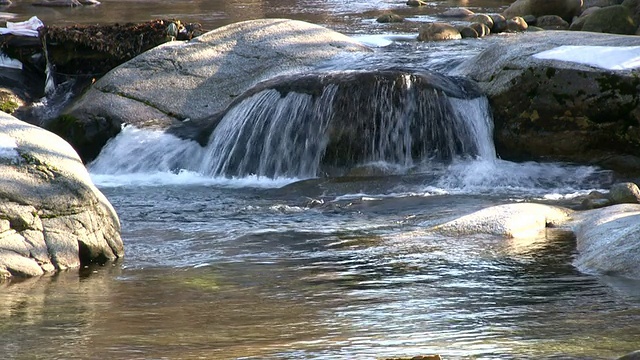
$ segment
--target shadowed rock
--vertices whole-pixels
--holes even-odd
[[[610,70],[576,62],[540,59],[532,55],[564,45],[617,46],[637,46],[637,38],[604,34],[564,31],[524,33],[517,36],[508,37],[460,65],[453,73],[468,76],[477,82],[490,99],[494,117],[496,149],[502,158],[518,160],[540,158],[588,163],[598,163],[606,167],[631,173],[640,171],[637,158],[640,148],[640,82],[637,69]]]

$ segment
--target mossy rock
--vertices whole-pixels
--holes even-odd
[[[23,105],[21,100],[11,91],[7,89],[0,89],[0,111],[10,114],[12,114],[19,108]]]

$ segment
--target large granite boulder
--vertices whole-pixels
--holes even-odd
[[[542,159],[596,163],[606,167],[634,173],[640,170],[640,70],[633,68],[625,68],[622,59],[616,70],[609,64],[596,66],[577,62],[588,59],[592,62],[607,60],[607,56],[592,56],[599,46],[638,46],[636,37],[569,31],[527,33],[506,37],[477,56],[464,62],[455,70],[454,74],[467,76],[476,81],[489,98],[493,111],[495,128],[494,137],[497,151],[502,158],[513,160]],[[572,62],[541,58],[540,53],[553,49],[574,54]],[[571,48],[560,48],[560,46],[592,46],[594,47]]]
[[[282,73],[306,71],[325,61],[344,53],[370,50],[349,37],[323,27],[300,21],[281,19],[262,19],[231,24],[202,35],[188,42],[170,42],[152,49],[112,70],[98,81],[66,114],[45,126],[55,130],[79,150],[80,156],[86,161],[95,157],[108,138],[119,132],[121,123],[130,123],[141,127],[156,126],[165,128],[189,120],[211,116],[225,107],[236,97],[255,84]],[[90,144],[87,148],[77,145]]]
[[[508,7],[502,14],[508,19],[517,16],[533,15],[537,17],[545,15],[557,15],[569,22],[571,21],[573,17],[579,15],[583,4],[582,0],[517,0]]]
[[[576,237],[578,254],[574,262],[575,266],[582,271],[593,273],[627,277],[636,279],[640,279],[640,232],[640,204],[621,204],[603,208],[586,211],[576,216],[577,220],[574,229]]]
[[[69,144],[56,135],[0,112],[0,279],[15,276],[35,276],[58,269],[67,269],[93,262],[106,262],[123,256],[123,245],[120,235],[120,225],[116,213],[106,198],[92,183],[89,175],[79,157]]]

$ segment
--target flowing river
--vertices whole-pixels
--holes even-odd
[[[508,239],[489,236],[446,237],[429,231],[429,227],[488,206],[512,202],[533,201],[571,204],[574,197],[611,186],[617,175],[595,167],[556,163],[515,163],[499,159],[492,147],[490,115],[482,99],[467,102],[452,99],[464,121],[473,125],[478,151],[474,156],[458,156],[449,162],[371,162],[362,170],[370,176],[316,178],[307,170],[272,177],[251,175],[229,176],[194,166],[212,153],[171,135],[127,127],[89,167],[92,177],[119,213],[127,256],[121,262],[0,285],[0,357],[4,359],[374,359],[439,354],[445,359],[610,359],[640,348],[640,282],[581,273],[572,266],[576,242],[569,234],[550,231],[540,238]],[[383,9],[394,9],[417,21],[432,21],[433,15],[451,6],[467,5],[474,11],[499,11],[510,1],[435,1],[420,10],[410,10],[400,1],[351,2],[310,0],[157,2],[112,0],[98,7],[75,9],[32,8],[21,2],[4,10],[25,16],[35,14],[48,23],[141,21],[159,17],[174,17],[213,28],[240,20],[265,17],[289,17],[326,25],[377,47],[368,57],[322,64],[321,70],[368,69],[392,66],[446,72],[462,60],[491,45],[491,39],[434,44],[411,42],[412,27],[390,28],[374,22]],[[230,116],[222,122],[231,129],[238,120]]]

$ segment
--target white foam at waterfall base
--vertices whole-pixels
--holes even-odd
[[[443,190],[450,194],[491,194],[500,195],[529,196],[548,198],[564,198],[587,194],[594,190],[602,190],[602,186],[609,180],[610,173],[593,166],[583,166],[555,163],[546,163],[528,162],[518,163],[497,159],[477,159],[475,160],[459,160],[446,167],[435,183],[430,186]]]
[[[133,126],[124,126],[121,132],[107,143],[97,158],[87,166],[94,184],[103,187],[135,186],[192,185],[213,185],[225,187],[247,187],[278,188],[299,179],[271,179],[263,177],[249,176],[243,178],[211,177],[195,171],[205,153],[205,149],[194,141],[181,139],[175,136],[158,130],[140,129]],[[0,153],[2,143],[0,137]]]

